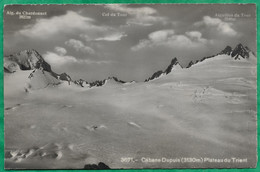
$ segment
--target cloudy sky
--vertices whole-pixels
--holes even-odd
[[[77,79],[81,78],[91,81],[107,78],[109,76],[115,76],[123,80],[134,80],[141,81],[149,77],[157,70],[165,69],[169,64],[173,57],[177,57],[181,64],[184,66],[192,60],[218,53],[228,45],[235,47],[239,42],[247,46],[252,50],[256,52],[256,20],[255,5],[251,4],[244,5],[232,4],[207,4],[201,5],[181,4],[177,5],[171,4],[164,5],[156,4],[120,4],[105,5],[10,5],[5,7],[4,16],[4,54],[7,55],[18,52],[25,49],[35,49],[51,64],[54,71],[58,73],[65,72],[71,75],[73,79]],[[29,15],[31,19],[22,19],[18,12],[46,12],[46,15]],[[16,15],[10,15],[13,11]]]

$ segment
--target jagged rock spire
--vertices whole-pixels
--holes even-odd
[[[239,44],[238,44],[232,52],[231,55],[233,57],[236,59],[240,58],[238,57],[240,56],[245,59],[248,59],[249,57],[249,55],[250,51],[248,47],[244,47],[241,43]]]
[[[175,66],[179,65],[182,69],[182,67],[179,63],[177,57],[176,59],[176,57],[172,59],[170,65],[167,67],[165,71],[160,70],[156,72],[149,78],[144,81],[147,82],[154,79],[159,77],[163,75],[166,75],[170,73],[174,67]]]
[[[232,48],[229,46],[225,46],[227,47],[223,50],[222,50],[220,54],[224,54],[231,55],[232,51]]]
[[[177,58],[176,57],[172,59],[171,63],[164,72],[165,74],[169,74],[172,70],[173,66],[175,66],[179,64],[180,65]]]

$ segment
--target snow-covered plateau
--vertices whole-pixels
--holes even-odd
[[[257,66],[255,55],[240,44],[233,50],[229,49],[211,57],[196,62],[192,62],[189,67],[183,68],[174,60],[166,70],[159,72],[144,82],[132,82],[126,83],[113,77],[94,83],[88,83],[84,81],[73,81],[68,75],[64,74],[64,78],[52,71],[50,65],[45,62],[35,50],[19,53],[13,56],[5,57],[4,65],[5,69],[4,77],[5,129],[5,168],[10,169],[81,169],[87,164],[95,164],[102,162],[114,169],[125,168],[236,168],[256,167],[256,130],[257,126],[256,87]],[[143,158],[158,159],[179,159],[184,158],[205,159],[222,159],[235,158],[248,160],[241,162],[192,162],[143,162]],[[123,158],[130,158],[130,162]]]

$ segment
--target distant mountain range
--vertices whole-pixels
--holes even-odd
[[[231,56],[234,60],[247,59],[249,58],[250,54],[250,53],[254,55],[255,56],[253,52],[246,46],[245,47],[240,43],[233,49],[229,46],[228,46],[223,50],[219,53],[215,55],[204,57],[199,60],[194,61],[190,61],[190,62],[185,68],[190,68],[191,67],[196,64],[201,62],[207,59],[215,57],[219,55],[223,55],[223,54]],[[180,65],[177,58],[173,58],[170,64],[164,71],[160,70],[156,72],[149,78],[144,81],[147,82],[155,79],[160,77],[161,76],[166,75],[172,72],[173,69],[178,68],[184,68],[183,66]]]
[[[93,82],[88,82],[82,79],[74,80],[67,74],[65,73],[58,74],[51,69],[51,67],[37,51],[33,49],[29,50],[26,50],[4,57],[4,72],[7,73],[12,73],[16,72],[20,70],[32,70],[32,72],[29,76],[30,80],[35,80],[35,76],[40,77],[47,82],[46,85],[53,84],[58,84],[58,83],[63,81],[67,81],[69,85],[72,84],[72,83],[82,87],[92,87],[96,86],[96,87],[104,85],[108,80],[113,80],[116,82],[121,83],[125,83],[125,82],[115,77],[110,77],[106,79],[102,80],[98,80]],[[42,81],[36,80],[40,83]]]
[[[31,49],[32,50],[25,50],[18,53],[7,56],[4,57],[4,73],[12,73],[16,72],[20,70],[32,70],[31,74],[27,77],[32,81],[32,87],[37,88],[41,88],[45,87],[49,85],[56,85],[62,82],[67,81],[69,85],[73,84],[77,85],[81,87],[99,87],[105,85],[109,81],[113,81],[120,84],[128,83],[115,77],[108,77],[107,79],[94,81],[95,82],[88,82],[82,79],[74,80],[67,74],[65,73],[58,74],[52,71],[51,65],[47,63],[41,55],[35,50]],[[247,47],[242,45],[243,44],[239,44],[233,49],[229,46],[228,46],[218,54],[206,57],[200,58],[202,59],[196,61],[192,61],[185,67],[181,66],[176,57],[172,59],[170,65],[164,70],[160,70],[156,72],[150,77],[143,82],[148,82],[160,77],[164,75],[167,75],[177,68],[189,68],[196,64],[201,62],[207,59],[212,58],[219,55],[227,55],[235,60],[248,59],[251,55],[255,56],[253,52]]]

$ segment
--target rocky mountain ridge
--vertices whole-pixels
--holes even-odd
[[[35,80],[35,76],[43,78],[39,80],[44,80],[45,85],[56,85],[62,82],[66,81],[69,85],[73,84],[77,85],[81,87],[89,87],[87,88],[95,87],[99,87],[105,85],[109,81],[113,81],[119,84],[129,83],[133,83],[133,81],[131,82],[122,81],[116,77],[108,77],[107,79],[94,81],[95,82],[89,82],[83,79],[74,80],[66,73],[58,74],[51,70],[51,65],[47,63],[41,55],[35,50],[31,49],[32,50],[25,50],[15,54],[4,57],[4,73],[13,73],[20,70],[32,70],[32,72],[28,78]],[[248,47],[241,45],[243,44],[238,44],[233,50],[229,45],[218,54],[202,58],[200,60],[192,61],[185,67],[181,66],[177,58],[176,57],[172,59],[170,65],[164,70],[160,70],[156,72],[150,77],[143,82],[148,82],[160,77],[164,75],[167,75],[177,68],[189,68],[198,63],[210,58],[212,58],[218,55],[222,55],[224,54],[230,56],[235,60],[248,59],[250,55],[250,53],[254,54]],[[41,83],[42,81],[37,80]]]
[[[218,55],[222,55],[225,54],[230,56],[235,60],[248,59],[250,55],[251,52],[254,56],[254,53],[246,46],[244,47],[240,42],[233,50],[231,46],[226,46],[226,48],[219,53],[215,55],[204,57],[199,60],[194,61],[190,61],[188,64],[185,68],[189,68],[198,63],[210,58],[212,58]],[[145,82],[147,82],[155,79],[160,77],[161,76],[169,74],[176,66],[178,66],[182,68],[184,68],[184,67],[180,65],[177,58],[175,58],[177,57],[173,58],[170,64],[164,71],[160,70],[154,73],[152,76],[145,80]]]

